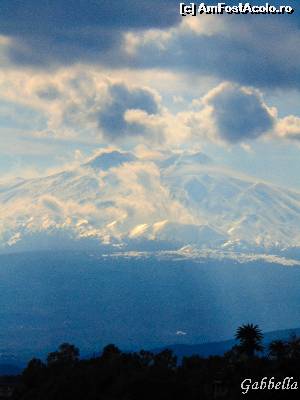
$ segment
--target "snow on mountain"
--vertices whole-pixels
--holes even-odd
[[[189,166],[180,168],[180,179],[178,179],[178,169],[171,167],[163,172],[163,179],[167,184],[173,197],[178,199],[195,217],[204,218],[209,221],[211,226],[218,226],[223,232],[228,234],[231,241],[243,241],[263,247],[290,245],[298,245],[300,238],[299,224],[300,220],[300,194],[289,190],[280,188],[248,178],[241,178],[223,170],[204,168],[200,166]]]
[[[227,237],[222,232],[207,225],[198,225],[178,223],[166,220],[160,221],[150,225],[146,224],[138,225],[130,232],[129,237],[132,238],[145,238],[149,240],[157,240],[181,244],[200,244],[210,246],[224,243]]]
[[[208,157],[201,153],[184,153],[167,155],[162,159],[144,160],[129,152],[112,151],[102,153],[76,168],[46,177],[26,180],[18,180],[0,185],[0,249],[17,248],[22,244],[30,248],[39,246],[50,238],[59,242],[61,246],[69,241],[75,243],[93,241],[96,245],[117,246],[124,246],[130,242],[131,246],[145,242],[170,244],[179,246],[194,245],[200,248],[223,249],[260,249],[283,248],[300,245],[300,193],[284,189],[243,176],[218,166]]]

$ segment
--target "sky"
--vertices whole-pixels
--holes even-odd
[[[55,0],[1,0],[0,9],[0,181],[17,177],[30,178],[49,174],[84,160],[100,148],[116,148],[133,152],[141,156],[168,151],[203,151],[218,162],[239,171],[276,184],[300,190],[300,68],[300,4],[295,1],[285,1],[296,9],[292,15],[205,15],[181,17],[177,0],[67,0],[63,1]],[[280,5],[284,4],[275,0],[272,4]]]

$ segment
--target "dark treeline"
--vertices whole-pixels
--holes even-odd
[[[264,349],[262,344],[263,336],[257,325],[248,324],[239,328],[236,333],[237,345],[223,356],[214,356],[207,358],[203,358],[197,355],[183,358],[182,362],[179,364],[175,355],[169,349],[156,354],[146,351],[131,353],[121,352],[115,345],[109,345],[105,347],[101,354],[90,359],[80,359],[79,350],[73,345],[65,343],[60,346],[58,350],[49,354],[45,363],[38,359],[31,360],[23,372],[14,391],[13,400],[66,400],[70,399],[91,400],[147,400],[158,399],[171,400],[193,399],[197,400],[206,399],[230,399],[253,398],[258,399],[299,398],[300,390],[260,390],[252,389],[246,394],[242,395],[241,382],[248,378],[255,384],[265,377],[274,378],[276,382],[281,381],[286,377],[292,377],[300,383],[300,338],[292,337],[287,341],[276,340]]]

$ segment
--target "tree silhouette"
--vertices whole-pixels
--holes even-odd
[[[154,357],[153,353],[148,351],[142,350],[138,353],[138,355],[139,359],[142,366],[148,367],[148,366],[153,364],[154,358]]]
[[[249,357],[254,357],[255,352],[261,352],[263,349],[262,342],[263,336],[262,332],[257,325],[249,324],[244,324],[237,329],[235,337],[240,342],[239,347],[242,353],[245,353]]]
[[[263,336],[257,325],[247,324],[237,328],[235,336],[239,343],[223,355],[212,355],[208,357],[197,355],[185,356],[177,362],[176,354],[167,349],[157,352],[142,350],[138,352],[124,352],[112,344],[106,346],[98,357],[79,359],[79,349],[72,345],[64,342],[55,352],[48,354],[47,365],[38,359],[32,359],[21,375],[16,377],[5,377],[1,384],[0,376],[0,388],[12,387],[13,395],[12,400],[110,400],[152,400],[160,397],[166,400],[210,400],[216,398],[227,400],[241,400],[241,382],[248,376],[254,381],[261,377],[282,381],[287,377],[298,376],[300,368],[300,338],[294,334],[287,340],[274,340],[268,347],[268,357],[255,354],[263,349],[262,342]],[[249,398],[268,400],[274,399],[299,398],[299,394],[295,392],[295,396],[280,391],[262,390],[249,394]],[[12,382],[6,380],[12,378]]]
[[[22,379],[27,388],[32,388],[36,386],[37,386],[43,381],[46,370],[46,366],[45,365],[40,359],[34,358],[28,363],[28,364],[26,368],[24,370],[22,374]]]
[[[59,350],[48,354],[47,361],[48,366],[54,365],[58,365],[62,366],[71,365],[78,361],[79,357],[79,352],[78,348],[71,344],[67,343],[64,343],[59,346]]]
[[[176,367],[177,363],[177,357],[173,354],[172,350],[167,349],[165,350],[164,350],[154,356],[154,366],[156,367],[168,369],[172,369]]]
[[[287,357],[289,352],[289,347],[287,343],[286,343],[282,340],[273,340],[269,345],[269,357],[273,359],[280,360],[281,360]]]
[[[297,334],[292,334],[289,339],[287,344],[288,348],[288,354],[289,358],[296,359],[300,360],[300,338],[295,335]]]
[[[121,350],[116,346],[114,344],[110,344],[106,346],[105,346],[102,353],[101,358],[101,359],[106,360],[114,360],[119,358],[121,354]]]

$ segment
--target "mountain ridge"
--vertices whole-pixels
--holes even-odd
[[[177,357],[180,362],[184,356],[190,356],[197,355],[202,357],[217,356],[222,356],[234,346],[238,342],[234,339],[227,339],[229,340],[211,342],[199,344],[180,344],[180,343],[162,347],[161,348],[153,349],[152,352],[157,353],[163,350],[168,349],[172,350]],[[268,332],[264,332],[263,344],[265,348],[265,354],[269,344],[274,340],[281,340],[285,341],[289,339],[292,335],[300,336],[300,328],[292,328],[286,329],[272,331]]]
[[[0,250],[9,249],[29,240],[28,249],[35,245],[30,239],[33,235],[38,250],[39,234],[45,242],[46,236],[56,232],[67,241],[73,241],[75,249],[77,240],[95,241],[102,245],[125,248],[128,241],[137,245],[143,240],[164,243],[166,251],[176,243],[178,248],[187,245],[194,245],[200,248],[221,249],[226,247],[236,251],[264,251],[268,253],[273,249],[281,250],[287,248],[300,247],[300,196],[298,192],[289,190],[248,177],[243,177],[216,164],[209,157],[202,153],[167,154],[163,158],[144,160],[129,152],[114,151],[101,153],[79,166],[47,177],[19,181],[6,185],[2,184],[0,190],[0,204],[3,214],[0,229]]]

